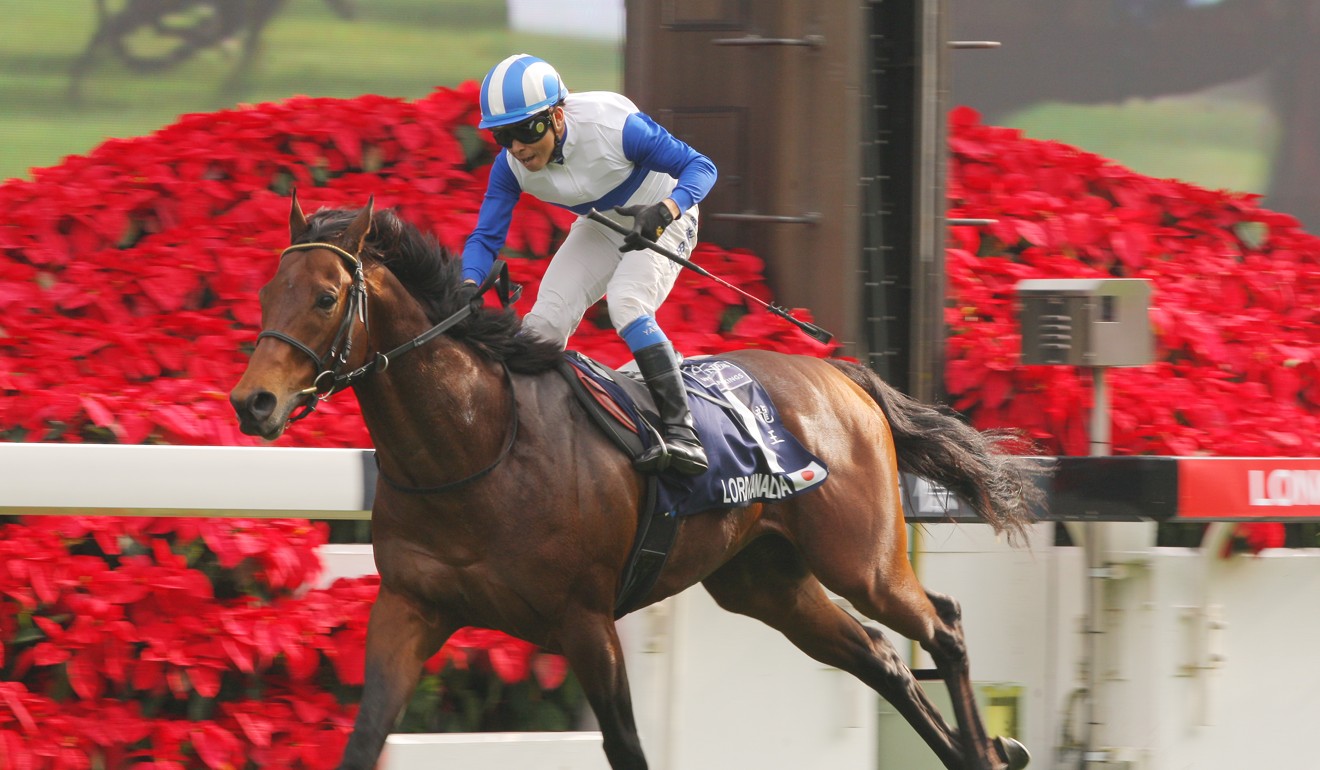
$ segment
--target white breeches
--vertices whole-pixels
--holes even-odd
[[[644,314],[653,316],[671,290],[681,269],[680,265],[648,249],[619,253],[624,237],[585,217],[579,217],[573,224],[563,244],[552,258],[541,283],[535,303],[523,320],[524,328],[564,348],[586,311],[603,297],[607,297],[609,317],[617,332]],[[681,257],[688,258],[696,244],[700,207],[694,206],[666,228],[658,243]],[[612,211],[605,214],[628,227],[632,226],[631,218],[616,216]]]

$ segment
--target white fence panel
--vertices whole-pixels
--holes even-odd
[[[610,770],[601,746],[601,737],[599,732],[572,732],[568,733],[509,733],[393,735],[389,737],[380,765],[381,770],[509,770],[513,768],[534,768],[538,770]]]

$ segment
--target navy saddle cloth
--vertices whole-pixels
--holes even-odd
[[[823,482],[829,473],[824,463],[804,448],[782,425],[776,408],[760,383],[735,363],[712,356],[685,360],[681,366],[696,427],[711,466],[699,476],[683,476],[666,472],[661,474],[651,513],[664,512],[677,516],[712,509],[742,506],[755,502],[770,502],[796,496]],[[636,433],[644,450],[659,440],[660,422],[641,376],[635,377],[612,370],[571,350],[564,355],[582,384],[624,429]]]

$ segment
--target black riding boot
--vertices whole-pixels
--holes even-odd
[[[664,444],[651,446],[634,464],[643,473],[657,473],[669,468],[682,475],[699,475],[707,470],[708,463],[705,452],[695,431],[677,356],[670,341],[666,341],[635,351],[635,360],[655,401],[663,425]]]

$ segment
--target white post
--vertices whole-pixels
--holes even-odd
[[[1093,406],[1090,418],[1089,432],[1090,448],[1090,456],[1108,456],[1112,453],[1110,400],[1106,380],[1106,366],[1091,366],[1093,385]]]
[[[1084,673],[1086,685],[1085,714],[1085,732],[1083,762],[1102,761],[1108,756],[1103,747],[1101,717],[1103,713],[1101,691],[1102,655],[1101,637],[1104,633],[1104,591],[1107,578],[1105,528],[1101,522],[1086,522],[1084,526],[1084,550],[1088,581],[1084,651]],[[1093,403],[1089,426],[1090,456],[1109,456],[1112,450],[1109,396],[1106,385],[1104,366],[1091,367],[1093,386]]]

